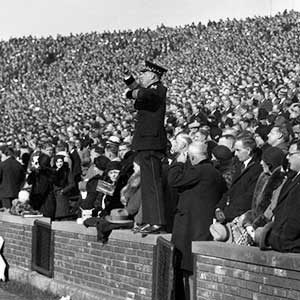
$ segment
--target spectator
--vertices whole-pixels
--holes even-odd
[[[284,125],[280,126],[273,126],[273,127],[269,133],[268,136],[268,144],[274,147],[276,147],[280,149],[285,153],[289,152],[288,151],[289,133],[287,129]]]
[[[35,168],[33,168],[27,178],[27,182],[31,187],[29,202],[33,209],[41,212],[45,217],[50,217],[53,221],[55,216],[55,211],[56,205],[53,190],[53,185],[54,173],[50,166],[50,157],[43,153],[38,157],[38,163]]]
[[[207,148],[206,144],[198,142],[194,142],[188,146],[188,153],[184,152],[179,155],[174,163],[170,167],[168,178],[169,184],[173,187],[180,189],[179,198],[176,211],[172,235],[172,240],[181,258],[179,266],[177,266],[181,272],[181,280],[191,275],[193,271],[193,264],[191,248],[192,241],[200,241],[211,240],[211,236],[209,232],[209,227],[214,214],[214,208],[220,199],[223,193],[226,189],[226,184],[220,173],[212,166],[208,159]],[[176,291],[181,295],[181,299],[189,299],[184,296],[183,290]],[[183,281],[179,284],[178,288],[183,287]]]
[[[237,169],[233,177],[232,184],[228,191],[223,196],[220,202],[218,203],[216,211],[216,218],[220,223],[232,221],[235,217],[239,216],[251,208],[253,194],[256,182],[262,170],[260,163],[260,156],[257,149],[256,143],[254,138],[248,134],[242,134],[237,137],[234,148],[236,156],[240,162],[240,166]]]
[[[282,252],[300,252],[299,237],[300,228],[299,219],[299,202],[294,200],[299,198],[300,192],[299,186],[300,158],[300,143],[298,141],[292,143],[289,149],[288,158],[290,169],[295,172],[295,175],[287,180],[282,188],[278,198],[276,209],[274,211],[274,221],[265,226],[262,232],[256,238],[259,240],[260,246],[263,249],[270,247],[275,250]]]
[[[212,160],[216,169],[219,170],[223,177],[226,183],[228,188],[231,186],[232,182],[233,175],[235,171],[233,157],[233,153],[230,151],[228,147],[222,145],[218,145],[212,149]]]
[[[65,162],[65,155],[56,155],[54,161],[55,166],[54,173],[54,187],[55,205],[56,209],[55,212],[55,218],[58,219],[69,217],[70,213],[69,196],[73,189],[74,189],[75,185],[68,163]]]
[[[137,157],[140,162],[141,172],[141,185],[143,216],[143,223],[146,225],[139,231],[143,233],[153,233],[159,231],[165,223],[164,206],[162,184],[161,180],[162,172],[161,160],[167,147],[167,139],[164,126],[164,122],[166,107],[166,94],[167,90],[160,81],[162,76],[167,70],[151,62],[146,61],[145,66],[146,68],[139,78],[139,86],[134,81],[132,76],[126,79],[126,83],[130,89],[126,93],[126,97],[135,100],[134,107],[138,110],[137,117],[137,121],[132,142],[132,149],[137,151]]]
[[[6,145],[2,145],[0,148],[0,154],[1,158],[0,167],[0,197],[1,207],[7,209],[11,208],[12,200],[18,197],[18,194],[21,188],[24,183],[25,178],[25,174],[24,169],[20,163],[14,158],[13,151]]]

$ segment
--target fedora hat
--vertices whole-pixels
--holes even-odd
[[[255,231],[255,235],[254,240],[257,245],[258,243],[259,248],[262,250],[266,250],[270,248],[268,242],[268,238],[271,231],[273,227],[273,222],[269,222],[263,227],[257,228]]]
[[[229,224],[226,224],[224,225],[218,222],[211,224],[209,230],[215,241],[230,242],[228,243],[232,242],[233,238],[232,235],[232,231]]]
[[[133,220],[130,220],[129,217],[128,211],[124,208],[120,208],[116,209],[112,209],[109,216],[106,216],[105,218],[108,222],[116,224],[128,224],[133,223]]]

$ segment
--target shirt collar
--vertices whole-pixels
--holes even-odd
[[[250,157],[250,158],[243,162],[245,169],[246,169],[252,159],[252,157]]]

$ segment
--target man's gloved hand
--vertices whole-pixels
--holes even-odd
[[[225,219],[225,215],[224,212],[219,208],[218,207],[215,211],[215,215],[216,219],[219,223],[224,223],[226,218]]]

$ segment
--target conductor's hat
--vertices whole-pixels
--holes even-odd
[[[166,70],[165,68],[154,63],[147,60],[145,62],[145,66],[141,71],[141,72],[145,72],[148,71],[152,72],[156,74],[160,77],[165,73],[167,72],[167,68]]]

